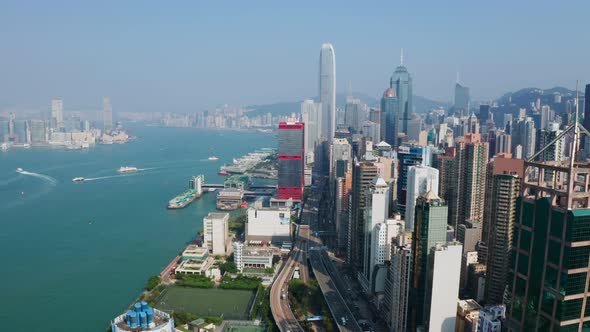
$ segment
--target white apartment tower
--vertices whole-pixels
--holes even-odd
[[[206,244],[212,255],[216,255],[225,256],[227,252],[227,246],[226,246],[229,233],[228,227],[229,213],[210,213],[203,219],[204,231],[204,241]]]

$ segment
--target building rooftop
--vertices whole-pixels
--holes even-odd
[[[210,212],[207,216],[207,218],[212,219],[223,219],[229,216],[229,214],[228,213]]]
[[[201,247],[193,244],[189,244],[183,252],[182,255],[197,255],[201,256],[206,254],[207,252],[208,254],[208,249],[205,247]]]
[[[242,251],[242,255],[245,256],[260,256],[264,257],[273,256],[273,250],[269,249],[251,248],[244,248]]]

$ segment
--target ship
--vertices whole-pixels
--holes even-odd
[[[24,170],[23,169],[19,167],[19,168],[16,169],[17,174],[18,173],[22,173]]]
[[[117,171],[117,172],[122,173],[134,172],[138,171],[138,168],[129,166],[121,166]]]
[[[215,161],[219,160],[219,158],[214,156],[208,157],[208,160],[211,161]]]
[[[81,182],[85,181],[85,178],[83,177],[76,177],[71,180],[74,182]]]

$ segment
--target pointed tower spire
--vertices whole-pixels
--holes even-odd
[[[401,48],[400,57],[400,66],[403,66],[404,55],[403,52],[403,48]]]

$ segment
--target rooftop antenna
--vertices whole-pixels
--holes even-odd
[[[457,71],[456,74],[456,83],[459,84],[460,80],[459,71]]]
[[[403,48],[401,48],[400,59],[400,66],[403,66]]]
[[[352,84],[350,80],[348,83],[348,96],[351,97],[352,97]]]

